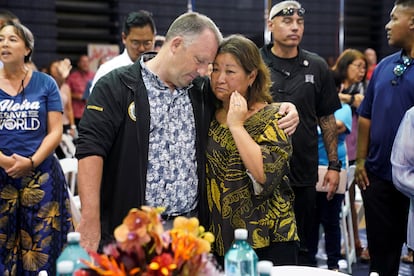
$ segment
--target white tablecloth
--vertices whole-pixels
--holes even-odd
[[[297,266],[274,266],[272,269],[272,276],[341,276],[348,275],[343,273],[315,267]]]

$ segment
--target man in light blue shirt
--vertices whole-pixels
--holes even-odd
[[[412,142],[412,138],[414,134],[414,107],[411,107],[406,113],[400,125],[396,136],[394,142],[391,155],[392,170],[393,182],[396,188],[405,195],[410,198],[410,206],[408,219],[407,238],[407,247],[414,250],[414,145]]]

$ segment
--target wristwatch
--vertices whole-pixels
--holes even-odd
[[[333,161],[329,161],[328,168],[328,170],[334,170],[340,172],[342,167],[342,162],[339,160],[335,160]]]

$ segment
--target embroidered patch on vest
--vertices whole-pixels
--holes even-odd
[[[306,74],[305,77],[305,82],[314,83],[314,75],[308,74]]]
[[[103,107],[101,107],[93,105],[89,105],[85,108],[92,110],[101,111],[102,112],[103,111]]]

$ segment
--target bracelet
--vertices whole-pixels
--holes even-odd
[[[335,160],[337,161],[329,161],[328,168],[328,170],[334,170],[340,172],[342,167],[342,162],[339,160]]]
[[[70,128],[72,129],[76,129],[76,125],[71,125]]]
[[[32,156],[28,156],[28,158],[31,162],[32,170],[34,170],[35,169],[34,162],[32,158]]]

